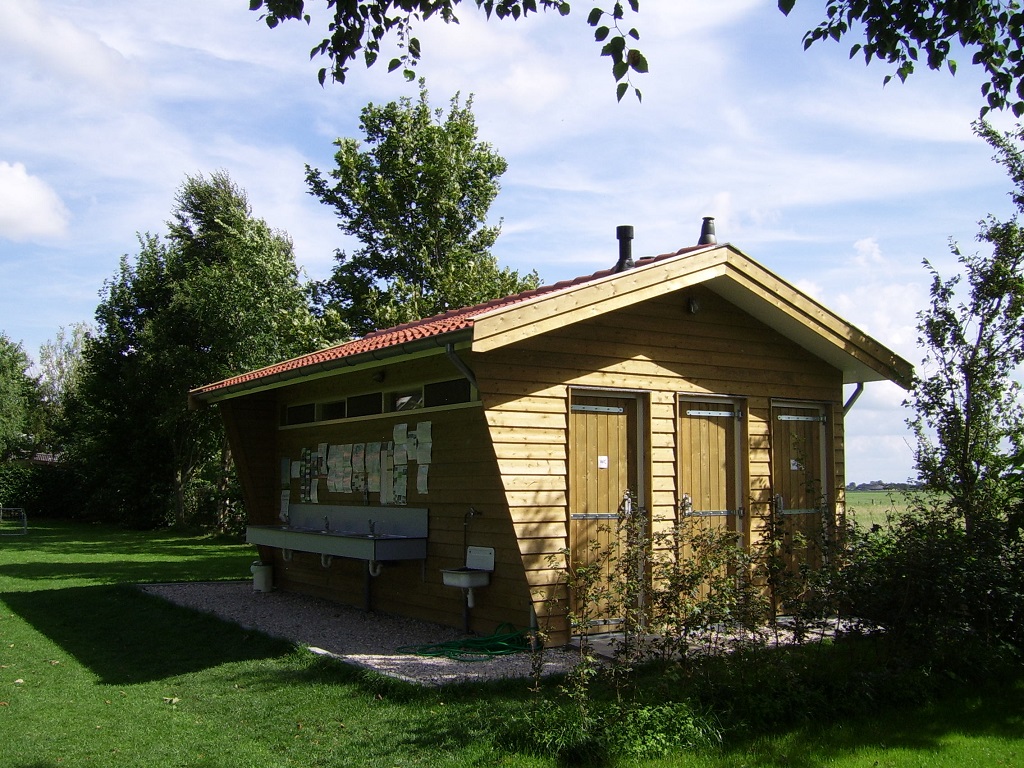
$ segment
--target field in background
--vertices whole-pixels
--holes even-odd
[[[846,502],[848,518],[862,526],[885,523],[887,516],[904,512],[908,506],[908,500],[904,492],[896,491],[848,491],[846,493]]]

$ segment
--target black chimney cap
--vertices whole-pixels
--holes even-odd
[[[700,236],[698,241],[698,245],[708,245],[717,244],[715,228],[715,219],[711,216],[707,216],[703,218]]]
[[[618,261],[614,269],[615,273],[619,273],[634,267],[631,244],[634,234],[634,228],[630,225],[619,225],[616,229],[616,236],[619,242],[619,256]]]

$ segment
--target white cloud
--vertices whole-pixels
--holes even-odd
[[[4,5],[4,22],[0,27],[0,50],[5,50],[4,58],[17,58],[27,65],[32,72],[66,88],[73,88],[82,83],[87,83],[89,88],[112,93],[126,87],[133,88],[138,86],[137,71],[120,53],[104,43],[99,37],[69,20],[51,12],[51,6],[38,0],[21,0]]]
[[[66,234],[69,222],[69,213],[59,195],[44,181],[37,177],[30,175],[23,164],[0,162],[0,236],[15,241],[59,238]]]
[[[880,248],[876,238],[870,237],[856,241],[853,246],[855,254],[853,260],[854,267],[863,268],[884,263]]]

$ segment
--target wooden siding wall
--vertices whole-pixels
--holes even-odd
[[[678,502],[676,452],[678,394],[729,395],[746,399],[744,466],[740,468],[747,479],[747,508],[769,504],[772,493],[770,450],[770,402],[776,398],[832,403],[832,448],[828,469],[837,488],[842,488],[842,374],[709,290],[700,288],[597,318],[468,359],[476,373],[509,509],[537,615],[549,620],[555,643],[568,637],[559,606],[544,601],[559,594],[562,577],[560,552],[567,546],[568,474],[568,410],[571,387],[619,389],[647,392],[649,464],[646,504],[656,525],[673,519]],[[689,314],[686,300],[692,296],[700,303],[699,313]]]
[[[411,433],[419,422],[431,421],[433,442],[427,494],[416,493],[416,463],[410,458],[407,505],[429,509],[428,560],[384,564],[382,575],[369,580],[373,609],[463,627],[464,591],[442,584],[441,569],[465,565],[464,544],[495,548],[495,568],[491,585],[476,590],[476,607],[470,612],[471,630],[487,634],[506,621],[520,627],[529,626],[531,602],[514,529],[509,518],[505,492],[498,474],[501,462],[489,445],[490,438],[480,402],[435,409],[424,409],[276,429],[276,457],[298,460],[304,448],[315,448],[319,445],[391,441],[395,424],[406,423]],[[385,366],[383,382],[373,380],[373,371],[356,371],[281,390],[278,407],[408,386],[426,381],[460,378],[460,374],[442,354],[407,363]],[[279,550],[273,550],[276,583],[282,587],[363,607],[367,578],[367,562],[336,557],[325,569],[318,555],[295,552],[291,563],[284,562]],[[320,504],[363,505],[363,492],[344,494],[327,492],[323,480],[318,487]],[[291,481],[291,502],[298,502],[300,491],[298,481]],[[371,493],[367,516],[379,505],[378,493]],[[465,524],[470,505],[482,513]],[[279,463],[274,470],[275,479],[280,477]],[[552,469],[537,464],[537,472]]]

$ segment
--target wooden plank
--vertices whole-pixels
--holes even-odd
[[[566,462],[540,458],[531,454],[528,458],[503,459],[498,461],[498,467],[501,475],[559,475],[564,477],[567,471]]]
[[[546,475],[540,474],[518,475],[506,474],[503,478],[503,483],[506,491],[524,492],[522,491],[559,492],[566,492],[566,479],[564,475]]]
[[[564,412],[556,413],[525,413],[517,411],[486,411],[488,425],[492,428],[496,427],[515,428],[566,429],[566,418]]]
[[[557,462],[564,465],[567,454],[566,446],[562,443],[555,444],[535,443],[529,443],[525,441],[519,441],[511,443],[501,442],[493,444],[495,456],[499,462],[517,460],[532,460]]]

